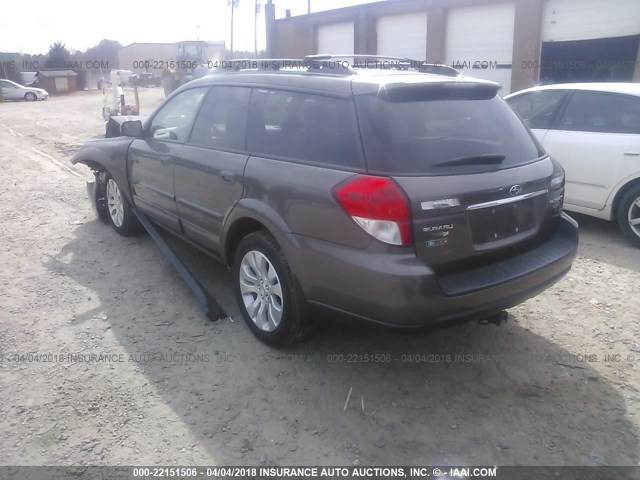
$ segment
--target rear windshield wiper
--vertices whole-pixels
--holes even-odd
[[[477,165],[496,165],[500,164],[505,160],[506,156],[502,154],[484,154],[480,155],[461,157],[437,162],[432,165],[433,167],[452,166]]]

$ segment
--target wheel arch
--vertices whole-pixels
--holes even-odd
[[[112,176],[120,188],[121,191],[129,203],[133,206],[133,201],[130,190],[128,180],[126,164],[126,156],[116,155],[112,156],[101,149],[93,147],[84,147],[71,157],[70,162],[75,165],[79,163],[87,166],[95,172],[106,171]]]
[[[223,235],[221,250],[225,264],[229,266],[233,263],[233,259],[237,245],[243,237],[253,232],[262,230],[268,232],[273,236],[280,247],[282,247],[283,233],[289,233],[290,231],[284,219],[273,209],[269,206],[257,200],[244,198],[231,211],[224,224]]]
[[[232,264],[236,249],[241,239],[250,234],[259,231],[269,231],[265,225],[254,218],[248,217],[244,217],[236,220],[230,227],[225,237],[224,248],[224,260],[226,265],[228,266]]]
[[[617,190],[614,196],[612,203],[611,212],[611,216],[612,220],[617,220],[617,211],[619,207],[621,201],[624,196],[630,189],[640,185],[640,174],[633,178],[625,180],[625,181]]]

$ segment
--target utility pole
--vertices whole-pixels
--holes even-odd
[[[234,37],[234,14],[235,4],[234,0],[231,0],[231,32],[230,49],[233,54],[234,49],[233,45]]]
[[[267,58],[275,58],[277,55],[277,51],[278,49],[276,44],[275,29],[275,5],[273,4],[273,0],[267,0],[267,2],[265,5],[265,17],[266,39],[266,50]]]
[[[307,4],[308,6],[307,11],[308,9],[307,13],[310,14],[311,12],[311,0],[307,0]]]
[[[257,60],[258,56],[257,34],[257,27],[258,15],[260,11],[260,7],[259,0],[255,0],[254,19],[254,45],[255,57]]]
[[[236,6],[237,8],[239,1],[240,0],[228,0],[227,4],[231,6],[231,33],[230,50],[232,54],[234,50],[233,46],[234,38],[234,11]]]

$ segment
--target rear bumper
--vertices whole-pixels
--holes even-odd
[[[578,235],[577,223],[567,215],[563,214],[553,235],[545,242],[521,254],[488,265],[449,275],[438,276],[412,252],[402,253],[387,253],[353,249],[295,235],[287,235],[285,253],[308,301],[378,323],[402,327],[421,327],[468,317],[483,317],[514,306],[540,293],[561,279],[569,270],[577,251]]]

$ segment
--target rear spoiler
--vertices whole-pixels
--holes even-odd
[[[460,77],[443,80],[424,80],[420,78],[410,78],[406,79],[396,78],[389,82],[380,84],[368,81],[362,82],[354,80],[352,84],[353,94],[358,95],[375,95],[385,100],[393,102],[425,101],[434,100],[484,100],[494,98],[502,85],[495,82]]]
[[[422,101],[439,100],[487,100],[495,97],[500,87],[499,83],[480,81],[482,82],[461,81],[459,82],[417,83],[393,83],[385,85],[380,93],[382,97],[393,102]]]

